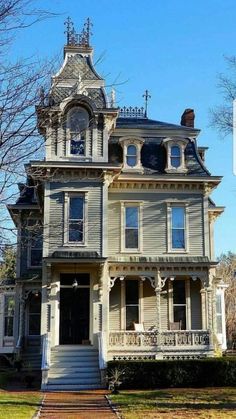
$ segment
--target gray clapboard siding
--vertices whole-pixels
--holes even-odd
[[[112,330],[120,330],[121,328],[121,288],[120,281],[117,280],[112,288],[110,292],[109,299],[109,329]]]
[[[192,281],[191,279],[190,283],[190,287],[191,305],[191,329],[196,330],[198,330],[202,328],[201,312],[201,300],[200,291],[201,287],[200,280]]]
[[[167,253],[167,202],[182,203],[188,204],[188,226],[187,233],[189,237],[189,255],[194,255],[203,256],[203,227],[202,196],[197,194],[178,194],[177,199],[175,193],[152,193],[148,192],[128,193],[121,193],[109,192],[108,213],[109,220],[108,227],[108,241],[109,257],[121,254],[121,201],[143,201],[142,220],[143,227],[142,232],[142,237],[143,249],[142,254],[148,256],[155,256]]]
[[[49,246],[50,252],[54,251],[57,248],[62,246],[64,241],[64,198],[65,192],[83,192],[88,194],[87,211],[87,245],[81,248],[85,251],[93,251],[98,252],[99,256],[101,253],[101,248],[102,244],[101,240],[102,234],[102,203],[101,199],[102,193],[102,184],[94,182],[79,182],[72,181],[64,183],[59,182],[51,183],[50,192],[49,226]],[[78,249],[82,247],[77,246]]]
[[[156,296],[155,291],[148,280],[145,280],[143,284],[143,313],[144,329],[147,330],[151,329],[151,328],[155,327],[156,323],[157,315]]]

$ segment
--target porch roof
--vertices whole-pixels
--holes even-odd
[[[181,256],[177,255],[173,256],[132,256],[127,255],[127,256],[110,257],[108,261],[110,263],[116,262],[127,263],[158,263],[163,264],[161,263],[176,264],[195,264],[214,265],[218,262],[210,261],[208,257],[204,256]]]

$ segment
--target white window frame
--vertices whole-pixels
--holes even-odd
[[[141,150],[144,143],[144,139],[137,137],[121,137],[119,141],[123,149],[123,164],[122,171],[129,172],[143,172],[143,168],[141,162]],[[136,165],[134,166],[129,166],[127,162],[128,151],[128,147],[133,144],[136,148]]]
[[[188,143],[188,140],[184,138],[166,138],[163,140],[163,144],[166,149],[167,156],[165,169],[166,173],[186,173],[187,171],[186,165],[185,162],[185,149]],[[178,146],[180,149],[180,165],[177,167],[172,166],[171,161],[171,148],[174,146]]]
[[[42,260],[41,258],[41,263],[37,265],[32,265],[31,262],[31,255],[32,249],[37,250],[37,249],[42,251],[42,259],[43,257],[43,226],[41,223],[42,233],[42,247],[40,248],[35,248],[31,246],[32,235],[32,231],[28,230],[27,247],[27,268],[32,269],[40,269],[42,266]],[[27,224],[26,229],[29,228],[30,221],[36,222],[35,223],[36,226],[37,224],[37,220],[38,222],[41,221],[37,218],[29,218]],[[30,227],[34,227],[33,223]],[[24,247],[24,244],[23,245]]]
[[[64,245],[67,245],[73,247],[82,247],[87,246],[88,224],[88,192],[84,191],[75,192],[73,191],[71,192],[65,192],[64,195]],[[70,201],[70,197],[83,197],[84,201],[84,209],[83,213],[84,217],[83,224],[83,241],[79,242],[71,241],[69,241],[69,217]]]
[[[121,201],[121,231],[120,235],[121,239],[121,252],[124,253],[141,253],[143,249],[142,236],[143,238],[142,229],[143,207],[143,202],[141,201]],[[125,208],[127,208],[128,207],[137,207],[138,209],[138,222],[139,226],[138,227],[138,248],[126,248],[125,245],[125,240],[126,218],[126,213]]]
[[[167,202],[167,253],[188,253],[189,251],[189,208],[188,203],[184,202],[177,201],[175,202]],[[172,245],[172,208],[175,207],[181,207],[184,209],[185,225],[184,233],[185,247],[180,249],[178,248],[173,248]]]

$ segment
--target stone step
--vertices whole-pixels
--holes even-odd
[[[100,371],[97,365],[95,366],[91,366],[90,364],[87,366],[80,366],[76,365],[71,367],[65,367],[61,366],[57,367],[51,366],[50,372],[51,371],[61,374],[68,373],[88,373],[98,371],[98,372]]]
[[[58,377],[52,378],[54,377],[49,377],[48,382],[48,384],[85,384],[100,384],[100,378],[99,376],[91,377],[82,377],[78,376],[72,377],[65,376],[63,377]]]
[[[59,372],[54,370],[50,370],[48,375],[50,379],[51,378],[57,378],[64,377],[75,378],[77,377],[83,379],[81,378],[86,378],[97,377],[99,380],[100,378],[100,374],[99,370],[91,371],[85,371],[81,372],[73,371],[75,372],[69,371]]]
[[[66,384],[62,383],[60,384],[48,384],[46,390],[49,391],[69,391],[74,390],[72,391],[87,390],[93,390],[102,389],[105,387],[100,384]]]

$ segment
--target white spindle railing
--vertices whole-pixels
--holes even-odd
[[[46,389],[47,384],[48,380],[48,372],[50,368],[50,354],[51,350],[50,345],[50,337],[48,332],[47,334],[43,335],[42,350],[42,364],[41,368],[42,372],[42,387],[41,385],[42,390]]]
[[[209,346],[210,342],[210,335],[209,331],[203,330],[193,330],[195,331],[184,330],[168,331],[157,332],[159,331],[146,331],[142,332],[132,331],[113,331],[109,333],[109,348],[121,347],[124,348],[145,348],[149,347],[155,348],[162,347],[205,347]]]

